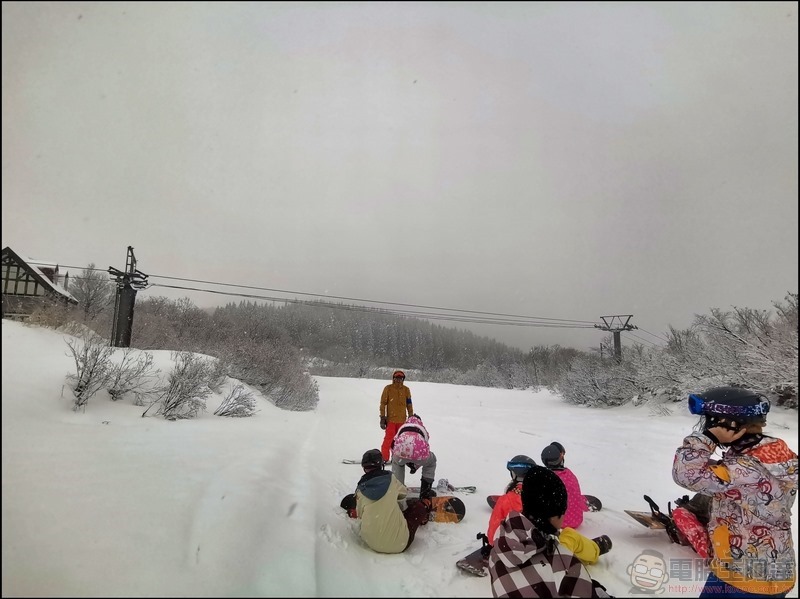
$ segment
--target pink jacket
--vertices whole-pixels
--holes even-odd
[[[563,527],[577,528],[583,521],[583,512],[588,511],[588,507],[585,499],[581,491],[579,483],[577,478],[572,471],[567,468],[563,468],[553,470],[559,477],[565,485],[568,495],[568,504],[563,523]]]
[[[428,459],[430,452],[428,441],[429,435],[420,418],[412,414],[398,429],[397,433],[392,443],[392,452],[394,456],[416,463],[422,462]]]

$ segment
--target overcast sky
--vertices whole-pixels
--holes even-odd
[[[133,246],[140,269],[155,283],[192,285],[154,277],[160,275],[328,295],[599,323],[603,315],[634,314],[631,323],[659,336],[671,325],[685,329],[696,314],[733,306],[765,308],[798,288],[798,27],[796,2],[694,3],[250,3],[2,2],[2,244],[35,259],[124,269],[127,245]],[[604,335],[601,331],[476,325],[470,330],[525,348],[541,343],[594,347]],[[190,296],[199,305],[216,305],[230,298],[153,288],[138,295]],[[658,342],[655,336],[634,331],[642,339]]]

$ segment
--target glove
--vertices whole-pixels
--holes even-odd
[[[388,424],[386,416],[381,416],[380,419],[380,427],[382,430],[386,430]]]
[[[408,463],[409,470],[411,474],[414,474],[417,470],[420,467],[416,464],[412,463]]]

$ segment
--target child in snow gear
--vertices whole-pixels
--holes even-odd
[[[381,450],[384,462],[389,462],[391,441],[395,438],[398,428],[405,422],[406,418],[414,413],[410,389],[404,385],[405,375],[402,370],[396,370],[393,374],[392,383],[386,386],[382,393],[380,403],[380,426],[385,432]]]
[[[399,553],[405,551],[414,539],[417,528],[427,523],[429,518],[430,505],[429,501],[421,500],[411,505],[402,512],[397,501],[406,497],[407,488],[390,473],[382,468],[384,464],[380,450],[374,449],[365,452],[362,458],[362,466],[364,473],[357,485],[355,496],[356,515],[360,520],[360,536],[371,549],[380,553]],[[342,507],[349,510],[353,508],[343,502]]]
[[[499,527],[489,557],[489,569],[493,597],[609,597],[605,587],[592,579],[582,562],[566,547],[559,541],[558,532],[562,525],[568,499],[566,488],[560,478],[547,468],[532,465],[523,479],[521,502],[522,511],[512,511]]]
[[[589,510],[586,499],[582,493],[578,479],[572,471],[564,466],[565,449],[559,442],[553,442],[542,450],[541,457],[544,466],[555,472],[564,483],[567,489],[569,498],[567,511],[564,520],[564,526],[573,528],[577,528],[583,523],[583,513]]]
[[[798,487],[798,457],[783,440],[765,435],[762,431],[770,405],[764,396],[748,389],[736,387],[719,387],[688,396],[690,412],[701,416],[700,428],[685,438],[675,454],[673,465],[673,478],[680,486],[711,497],[708,528],[711,544],[710,573],[700,597],[709,597],[742,592],[762,596],[785,596],[796,584],[796,567],[792,535],[791,513]],[[721,461],[711,457],[719,446],[723,452]]]
[[[488,544],[493,544],[496,532],[505,518],[512,512],[522,510],[523,481],[528,472],[534,467],[538,467],[533,459],[524,455],[518,455],[507,462],[507,468],[511,476],[511,480],[506,489],[506,493],[498,499],[492,511],[486,536]],[[564,526],[558,533],[561,543],[568,548],[585,564],[593,564],[597,562],[600,555],[608,551],[602,551],[599,543],[580,534],[571,527]],[[607,549],[611,546],[609,538]]]
[[[391,444],[392,457],[391,461],[393,474],[401,483],[405,483],[405,466],[409,466],[409,471],[413,474],[421,467],[420,498],[427,498],[436,496],[436,492],[433,490],[437,461],[435,454],[429,448],[429,434],[420,417],[413,413],[404,424],[398,427],[397,434]]]

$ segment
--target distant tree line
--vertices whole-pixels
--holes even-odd
[[[714,308],[709,315],[698,315],[690,328],[683,330],[669,329],[664,347],[625,346],[622,361],[558,345],[534,347],[527,352],[465,330],[437,325],[422,319],[357,306],[318,301],[274,305],[244,301],[209,310],[200,309],[187,298],[174,300],[163,297],[137,298],[131,342],[135,348],[196,352],[218,357],[230,375],[258,389],[279,407],[297,410],[313,409],[318,403],[318,389],[311,375],[386,378],[395,367],[405,369],[413,380],[505,388],[550,388],[559,391],[568,402],[594,406],[615,405],[658,398],[664,401],[680,401],[691,392],[718,385],[742,385],[766,393],[780,405],[797,408],[798,364],[798,294],[789,292],[783,302],[773,302],[774,312],[739,307],[727,312]],[[110,334],[114,286],[102,277],[78,277],[82,287],[69,289],[79,302],[70,315],[103,336]]]

